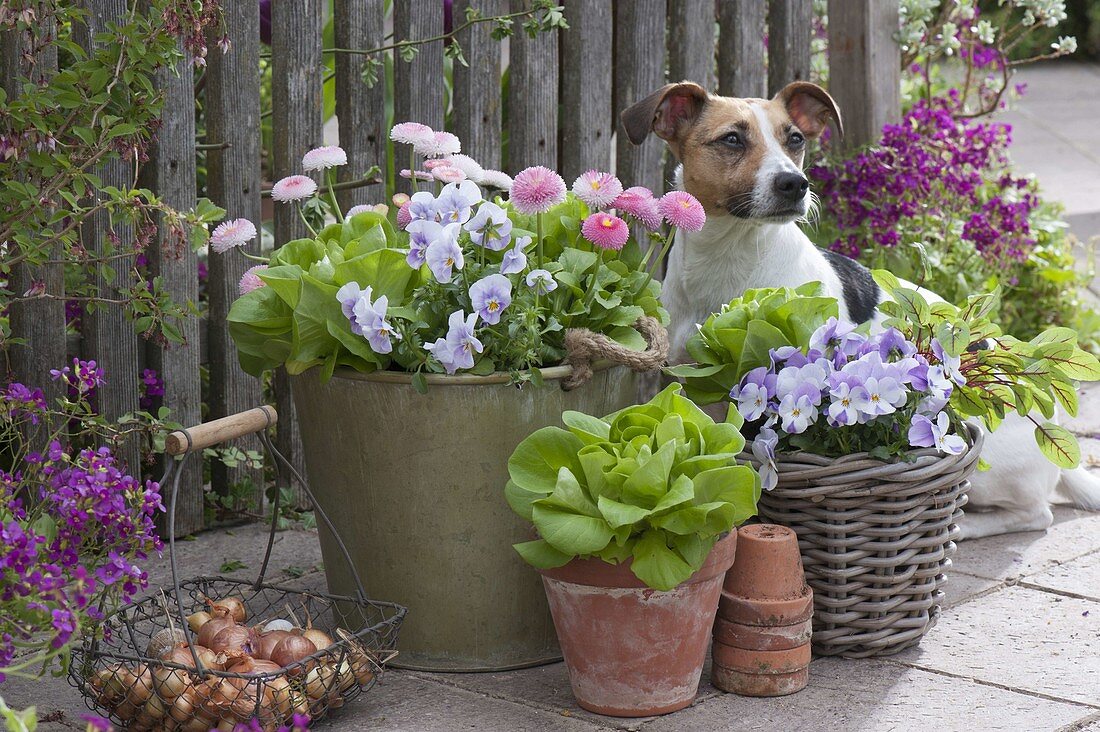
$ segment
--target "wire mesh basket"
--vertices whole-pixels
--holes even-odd
[[[170,461],[161,486],[172,480],[167,527],[173,585],[106,616],[101,633],[89,634],[73,652],[68,681],[80,690],[90,708],[130,731],[205,732],[210,729],[231,730],[238,724],[256,723],[265,730],[274,730],[300,714],[316,720],[341,707],[377,683],[386,662],[394,656],[398,632],[407,610],[398,604],[368,600],[348,552],[301,477],[270,442],[264,430],[276,421],[275,411],[267,406],[169,435],[168,452],[183,459]],[[174,551],[175,510],[181,465],[193,452],[255,431],[276,465],[281,480],[285,470],[292,473],[337,541],[358,588],[354,597],[280,587],[264,582],[277,524],[279,491],[272,505],[272,525],[262,566],[254,582],[210,575],[180,581]],[[272,620],[284,620],[282,631],[266,629]],[[200,644],[209,641],[216,651]],[[210,621],[197,613],[212,614]]]

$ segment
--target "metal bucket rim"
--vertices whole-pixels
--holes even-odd
[[[507,384],[512,382],[512,374],[508,372],[496,372],[486,375],[458,374],[454,375],[438,374],[424,374],[427,384],[446,386],[469,386]],[[334,370],[333,378],[361,381],[407,385],[411,385],[414,374],[410,372],[396,371],[379,371],[364,373],[346,368]],[[560,365],[540,369],[544,381],[555,381],[563,379],[572,373],[572,365]],[[621,365],[610,361],[602,360],[592,363],[593,372],[597,372]]]

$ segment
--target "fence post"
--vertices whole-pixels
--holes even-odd
[[[669,0],[669,81],[694,81],[709,91],[715,90],[716,8],[715,0]],[[665,180],[673,180],[678,163],[670,153],[666,158]]]
[[[618,124],[618,117],[622,110],[640,100],[665,83],[665,26],[667,8],[665,0],[635,0],[631,2],[620,2],[615,4],[615,101],[617,174],[625,186],[647,186],[660,196],[664,189],[661,162],[664,146],[664,142],[652,134],[641,146],[633,146]]]
[[[49,370],[63,367],[66,357],[64,300],[41,297],[34,299],[14,301],[10,306],[9,321],[12,337],[25,340],[25,344],[8,347],[13,379],[29,386],[42,388],[50,404],[62,393],[60,383],[51,381]],[[28,43],[18,30],[4,32],[0,38],[0,79],[9,99],[22,94],[21,79],[28,76],[35,81],[49,79],[57,70],[56,48],[50,45],[41,53],[27,58]],[[60,264],[38,266],[20,263],[12,269],[8,286],[17,299],[39,282],[45,284],[45,293],[57,297],[64,296],[64,273]],[[62,251],[59,244],[47,254],[50,259],[59,260]],[[52,16],[38,18],[43,27],[54,22]]]
[[[513,174],[527,167],[540,165],[555,169],[558,161],[557,145],[558,129],[558,34],[556,30],[539,34],[533,40],[525,33],[517,21],[515,34],[510,38],[510,64],[508,98],[508,169]],[[528,0],[511,0],[511,12],[520,12],[530,7]]]
[[[442,40],[418,46],[417,55],[410,61],[403,61],[400,51],[394,51],[394,122],[418,122],[429,126],[436,130],[442,130],[444,125],[443,52]],[[443,4],[437,0],[402,0],[393,4],[394,42],[423,39],[443,34]],[[407,165],[409,151],[407,146],[396,144],[394,153],[396,161],[395,167],[398,171]],[[411,184],[398,178],[395,187],[400,191],[413,192]]]
[[[322,32],[323,0],[282,1],[272,2],[272,90],[274,157],[274,175],[276,179],[302,172],[302,158],[307,151],[321,142],[322,128]],[[278,368],[273,376],[277,409],[280,414],[276,443],[279,450],[306,479],[298,422],[293,404],[291,381],[284,368]],[[293,205],[276,202],[274,219],[276,246],[307,236],[308,232]],[[298,495],[298,505],[303,505],[304,496]]]
[[[811,0],[770,0],[768,16],[768,94],[773,95],[789,83],[799,80],[809,80],[810,72],[813,9]],[[888,5],[891,0],[870,0]]]
[[[361,78],[368,61],[368,57],[356,54],[337,53],[335,59],[336,114],[340,130],[340,144],[348,155],[348,164],[338,169],[338,181],[345,182],[360,180],[368,169],[375,165],[386,171],[386,150],[387,128],[385,116],[385,72],[379,68],[375,84],[369,88]],[[384,0],[334,0],[334,24],[335,43],[338,48],[366,50],[383,46]],[[355,205],[384,202],[366,186],[339,191],[337,197],[343,212]]]
[[[229,53],[222,53],[211,37],[205,88],[206,144],[212,145],[207,154],[206,193],[213,201],[227,210],[227,219],[246,218],[259,226],[261,218],[261,171],[259,40],[260,17],[258,3],[226,3],[224,10],[230,45]],[[226,319],[231,305],[238,296],[241,276],[253,263],[234,250],[223,254],[211,253],[208,257],[208,278],[209,316],[207,320],[210,418],[217,419],[256,406],[262,398],[261,382],[240,370],[237,350],[230,336]],[[258,492],[247,498],[246,506],[255,509],[263,505],[263,472],[244,468],[229,469],[218,460],[212,463],[212,487],[218,493],[227,494],[232,484],[250,479]],[[253,435],[235,442],[241,449],[260,450],[259,440]],[[244,247],[245,251],[256,255],[261,250],[258,238]]]
[[[175,68],[164,68],[157,72],[157,85],[163,91],[165,100],[162,112],[162,125],[148,163],[142,173],[145,184],[167,205],[178,210],[192,210],[196,202],[195,117],[193,67],[190,56],[186,55]],[[184,343],[151,348],[150,363],[161,374],[164,384],[163,404],[171,410],[171,418],[187,426],[201,422],[200,337],[200,320],[193,316],[186,316],[179,321],[178,328]],[[183,305],[198,304],[198,259],[186,237],[182,240],[173,237],[160,221],[156,247],[150,250],[150,261],[153,271],[163,281],[165,290],[174,303]],[[194,533],[203,528],[203,489],[201,460],[187,461],[181,474],[175,526],[179,535]]]
[[[900,51],[893,37],[899,21],[897,4],[878,0],[829,0],[829,88],[840,109],[844,122],[846,136],[842,144],[849,149],[878,140],[884,124],[897,121],[900,115]]]
[[[567,102],[561,121],[560,144],[560,166],[562,175],[568,184],[588,169],[611,170],[611,143],[615,125],[612,114],[612,66],[613,8],[611,0],[564,0],[565,14],[570,27],[561,32],[561,96]]]
[[[764,97],[767,92],[764,37],[765,33],[767,3],[763,0],[752,0],[737,2],[730,0],[719,0],[718,5],[720,31],[718,67],[719,93],[725,96],[740,97]]]
[[[461,139],[464,152],[486,168],[499,169],[502,163],[501,146],[502,124],[501,84],[502,42],[491,38],[491,25],[482,22],[456,35],[469,66],[454,63],[453,121],[454,133]],[[454,27],[464,22],[466,8],[474,6],[485,16],[506,13],[508,6],[506,0],[458,0],[454,4]]]

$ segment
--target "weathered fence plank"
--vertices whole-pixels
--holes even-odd
[[[830,92],[838,104],[844,121],[846,136],[842,144],[850,149],[877,140],[884,125],[898,120],[900,113],[900,51],[892,36],[898,24],[898,5],[878,0],[829,0],[829,82]]]
[[[665,0],[634,0],[615,4],[615,94],[615,119],[625,109],[661,86],[665,81],[665,22],[667,9]],[[664,142],[652,135],[640,146],[634,146],[617,125],[616,163],[617,173],[625,186],[643,185],[649,187],[659,194],[665,189],[661,164]]]
[[[812,0],[770,0],[768,16],[768,94],[773,95],[788,83],[799,80],[809,80],[810,72],[812,29]],[[880,0],[870,0],[884,4]]]
[[[227,219],[245,218],[259,225],[261,215],[261,142],[260,135],[259,6],[255,3],[226,3],[224,10],[231,50],[224,54],[211,42],[205,86],[206,143],[211,146],[207,155],[206,195],[227,210]],[[233,301],[238,297],[240,276],[254,263],[234,250],[223,254],[210,253],[208,260],[209,272],[207,287],[209,302],[208,332],[209,396],[209,417],[215,420],[256,406],[262,399],[261,382],[240,370],[236,349],[228,330],[226,318]],[[262,505],[262,472],[243,468],[229,469],[217,460],[212,465],[212,488],[225,495],[232,484],[248,480],[260,490],[246,502],[255,508]],[[255,435],[233,442],[242,449],[261,450],[261,445]],[[254,255],[261,250],[258,238],[243,248]]]
[[[709,91],[715,90],[716,48],[716,0],[669,0],[669,32],[668,36],[669,54],[669,81],[694,81]],[[665,180],[672,180],[678,163],[670,153],[666,157]]]
[[[296,0],[296,2],[272,2],[272,38],[273,78],[272,91],[274,150],[274,174],[276,179],[302,171],[302,157],[309,149],[320,144],[322,131],[322,28],[323,0]],[[276,446],[306,478],[298,424],[293,406],[291,382],[284,369],[277,369],[274,378],[277,409],[281,417],[277,431]],[[279,246],[309,234],[292,204],[275,203],[275,245]]]
[[[560,152],[560,171],[568,184],[588,169],[611,170],[611,141],[615,126],[612,116],[612,74],[613,3],[609,0],[564,0],[565,13],[570,27],[561,32],[561,94],[566,103],[562,116],[559,146]]]
[[[558,162],[557,142],[558,132],[558,34],[556,30],[539,34],[534,40],[518,27],[510,40],[509,52],[510,62],[508,93],[508,146],[507,165],[510,172],[514,173],[527,167],[539,165],[555,168]],[[530,7],[525,0],[511,0],[511,12],[520,12]]]
[[[746,97],[764,97],[767,90],[765,34],[767,3],[763,0],[719,0],[718,5],[720,32],[718,58],[718,86],[720,94],[725,96]]]
[[[385,74],[380,71],[373,87],[363,82],[362,74],[369,57],[357,54],[337,53],[335,61],[336,115],[339,123],[340,144],[348,155],[348,165],[338,168],[338,181],[343,182],[358,180],[375,164],[386,170]],[[335,43],[338,48],[366,50],[383,46],[384,0],[334,0],[334,25]],[[358,204],[378,203],[379,192],[366,187],[356,187],[339,191],[336,197],[344,211]]]
[[[456,63],[453,70],[453,131],[461,139],[464,153],[472,157],[485,168],[499,169],[501,165],[502,104],[501,79],[502,60],[501,43],[491,38],[491,24],[479,23],[457,34],[456,39],[460,45],[469,66]],[[508,12],[507,0],[458,0],[454,4],[454,22],[456,26],[464,22],[466,8],[473,6],[487,16]]]
[[[82,350],[85,358],[93,359],[105,370],[107,381],[97,390],[96,401],[100,414],[112,421],[139,408],[139,336],[121,306],[109,305],[84,314]],[[87,219],[81,229],[82,246],[97,256],[110,256],[117,249],[111,242],[111,233],[123,248],[131,248],[133,244],[133,227],[126,221],[113,222],[107,212],[101,210]],[[107,24],[122,21],[129,8],[126,0],[101,0],[97,5],[97,12],[87,15],[84,23],[74,27],[74,35],[82,47],[91,55],[95,50],[94,36],[106,30]],[[132,285],[131,269],[135,259],[131,256],[114,261],[111,265],[117,274],[112,283],[101,276],[97,277],[96,290],[98,297],[117,299],[120,291]],[[104,185],[126,190],[134,185],[132,166],[120,158],[98,165],[96,172]],[[114,453],[136,473],[140,465],[140,446],[136,440],[130,440]],[[92,192],[96,201],[101,200],[102,194],[97,190]]]
[[[49,370],[63,367],[66,362],[64,301],[60,299],[64,294],[64,277],[61,263],[41,265],[19,264],[12,269],[8,285],[17,299],[38,283],[45,284],[44,293],[49,296],[12,302],[9,313],[9,324],[13,338],[24,341],[9,348],[9,361],[14,379],[29,386],[42,388],[50,403],[61,394],[61,384],[50,379]],[[56,47],[49,46],[41,53],[34,54],[28,38],[16,31],[4,32],[0,44],[0,81],[10,99],[22,93],[22,79],[28,77],[35,82],[50,78],[57,69]],[[52,16],[40,19],[42,31],[54,33]],[[50,259],[60,261],[61,249],[58,245],[49,254]]]
[[[443,45],[442,40],[418,46],[419,51],[411,61],[402,60],[400,51],[394,52],[394,119],[396,123],[411,121],[425,124],[436,130],[442,130],[444,126]],[[394,42],[432,38],[443,33],[443,4],[435,0],[403,0],[394,4],[393,13]],[[399,170],[405,166],[409,155],[407,146],[397,145],[394,152],[397,163],[395,167]],[[397,190],[412,191],[411,186],[406,182],[398,181]]]
[[[151,157],[142,174],[148,186],[169,206],[178,210],[188,210],[194,207],[196,199],[195,123],[193,68],[190,58],[183,58],[176,69],[164,68],[157,75],[157,82],[165,97],[161,126]],[[165,391],[162,403],[171,410],[171,418],[187,426],[201,422],[200,339],[200,320],[195,317],[184,317],[176,324],[185,342],[151,350],[150,363],[162,376]],[[185,305],[198,303],[198,260],[187,239],[173,238],[162,222],[155,248],[149,252],[152,269],[162,279],[166,291],[174,302]],[[199,531],[203,525],[202,461],[192,460],[186,463],[181,474],[175,524],[177,536]]]

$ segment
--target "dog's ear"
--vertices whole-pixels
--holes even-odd
[[[812,139],[818,137],[825,129],[830,118],[835,122],[839,136],[843,138],[843,126],[840,112],[833,98],[823,89],[815,84],[807,82],[793,82],[782,89],[775,97],[786,109],[793,122],[805,136]]]
[[[690,82],[666,85],[623,111],[620,116],[624,128],[631,142],[637,145],[641,144],[651,131],[667,141],[676,140],[688,123],[694,120],[701,111],[707,100],[707,93],[700,85]]]

